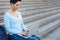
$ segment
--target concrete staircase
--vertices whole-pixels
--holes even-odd
[[[38,1],[40,2],[36,1],[32,0],[34,1],[22,0],[20,9],[18,11],[22,12],[23,20],[25,25],[30,29],[29,36],[33,34],[36,34],[37,36],[44,37],[48,34],[54,30],[59,27],[60,23],[60,6],[52,5],[53,6],[48,6],[43,2]],[[0,0],[0,24],[3,25],[3,16],[4,14],[9,8],[10,7],[9,2],[8,0]]]
[[[41,40],[60,40],[60,26],[58,27],[53,31],[51,32],[46,36]]]

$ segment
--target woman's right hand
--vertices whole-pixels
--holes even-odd
[[[21,32],[22,37],[23,36],[27,36],[28,34],[27,33],[23,31],[24,32]]]

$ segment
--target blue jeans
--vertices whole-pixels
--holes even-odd
[[[11,40],[41,40],[36,37],[31,37],[25,38],[15,34],[11,35]]]
[[[7,38],[4,27],[0,25],[0,40],[7,40]]]

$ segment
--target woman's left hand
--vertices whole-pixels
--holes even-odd
[[[25,30],[25,32],[28,36],[29,30],[29,29]]]

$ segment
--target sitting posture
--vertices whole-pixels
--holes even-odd
[[[11,6],[9,10],[4,14],[4,26],[6,30],[6,33],[10,35],[11,35],[11,40],[39,40],[35,37],[27,37],[27,36],[29,32],[29,28],[28,30],[24,24],[23,25],[22,15],[21,17],[21,12],[19,12],[18,13],[17,8],[18,10],[21,3],[21,0],[10,0],[10,4]]]

